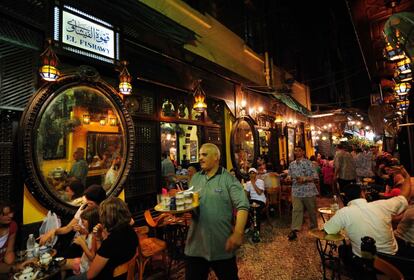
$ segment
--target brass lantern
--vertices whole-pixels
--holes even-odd
[[[400,96],[407,95],[411,88],[411,84],[406,82],[404,82],[402,83],[396,84],[394,88],[395,92]]]
[[[119,82],[120,80],[119,87],[119,92],[124,95],[129,95],[132,93],[131,76],[126,66],[127,66],[128,62],[126,61],[121,61],[122,68],[121,69],[119,77]]]
[[[52,41],[53,40],[49,39],[47,41],[48,45],[44,52],[41,55],[42,65],[39,69],[39,73],[43,80],[52,82],[56,81],[59,77],[60,75],[60,71],[56,68],[58,63],[58,59],[52,47]]]
[[[397,67],[401,74],[404,74],[411,73],[411,64],[410,66],[411,61],[410,58],[406,57],[404,59],[397,62]]]
[[[403,59],[406,57],[405,54],[398,44],[395,48],[388,42],[387,43],[384,52],[384,56],[389,60],[395,62],[399,60]]]
[[[207,109],[207,105],[204,101],[206,96],[202,88],[201,89],[201,84],[202,80],[198,80],[194,92],[194,102],[193,109],[198,112],[203,112]]]

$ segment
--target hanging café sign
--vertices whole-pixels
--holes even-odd
[[[118,60],[119,56],[118,52],[119,48],[119,34],[115,32],[113,26],[106,22],[70,7],[65,5],[63,9],[55,8],[55,40],[64,43],[63,48],[70,51],[97,58],[100,59],[91,53],[108,58],[112,61],[113,59]]]

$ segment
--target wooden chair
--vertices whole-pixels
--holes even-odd
[[[161,255],[163,263],[166,263],[166,252],[167,246],[166,242],[157,238],[149,237],[147,236],[149,229],[148,226],[138,227],[134,229],[139,239],[139,243],[137,252],[136,261],[139,271],[138,279],[141,280],[143,279],[144,271],[147,264],[152,258],[152,257],[157,255]]]
[[[378,257],[376,257],[374,263],[374,265],[375,269],[381,272],[390,279],[393,280],[403,280],[405,279],[403,275],[395,266],[388,262]]]
[[[134,280],[135,278],[135,274],[137,263],[136,264],[137,253],[132,259],[118,266],[114,269],[113,276],[114,278],[122,275],[126,273],[127,273],[127,280]]]
[[[274,209],[278,209],[279,213],[279,217],[281,217],[281,212],[280,193],[280,187],[272,187],[267,189],[266,190],[266,195],[268,203],[269,203],[268,212],[270,211],[270,207],[274,207]],[[268,214],[269,216],[269,213]]]

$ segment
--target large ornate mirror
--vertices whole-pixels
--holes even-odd
[[[98,184],[103,186],[108,195],[118,195],[124,183],[130,167],[133,153],[134,135],[132,121],[122,102],[113,88],[101,80],[91,68],[77,75],[65,76],[53,84],[47,84],[36,92],[23,116],[23,123],[21,137],[26,174],[25,179],[26,184],[34,195],[48,208],[60,212],[72,212],[82,201],[81,197],[85,188],[93,184]]]
[[[238,174],[240,176],[244,178],[248,178],[248,169],[253,166],[256,159],[258,155],[259,150],[258,145],[258,136],[254,126],[254,122],[251,118],[247,117],[242,117],[237,119],[233,126],[231,136],[231,151],[232,163]]]

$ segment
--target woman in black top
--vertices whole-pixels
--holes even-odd
[[[98,249],[95,257],[86,274],[72,279],[127,279],[127,273],[114,278],[113,273],[116,267],[132,259],[136,253],[138,243],[138,239],[136,234],[130,223],[131,219],[131,215],[126,204],[120,198],[110,197],[101,203],[99,208],[100,222],[94,229],[96,236]]]

